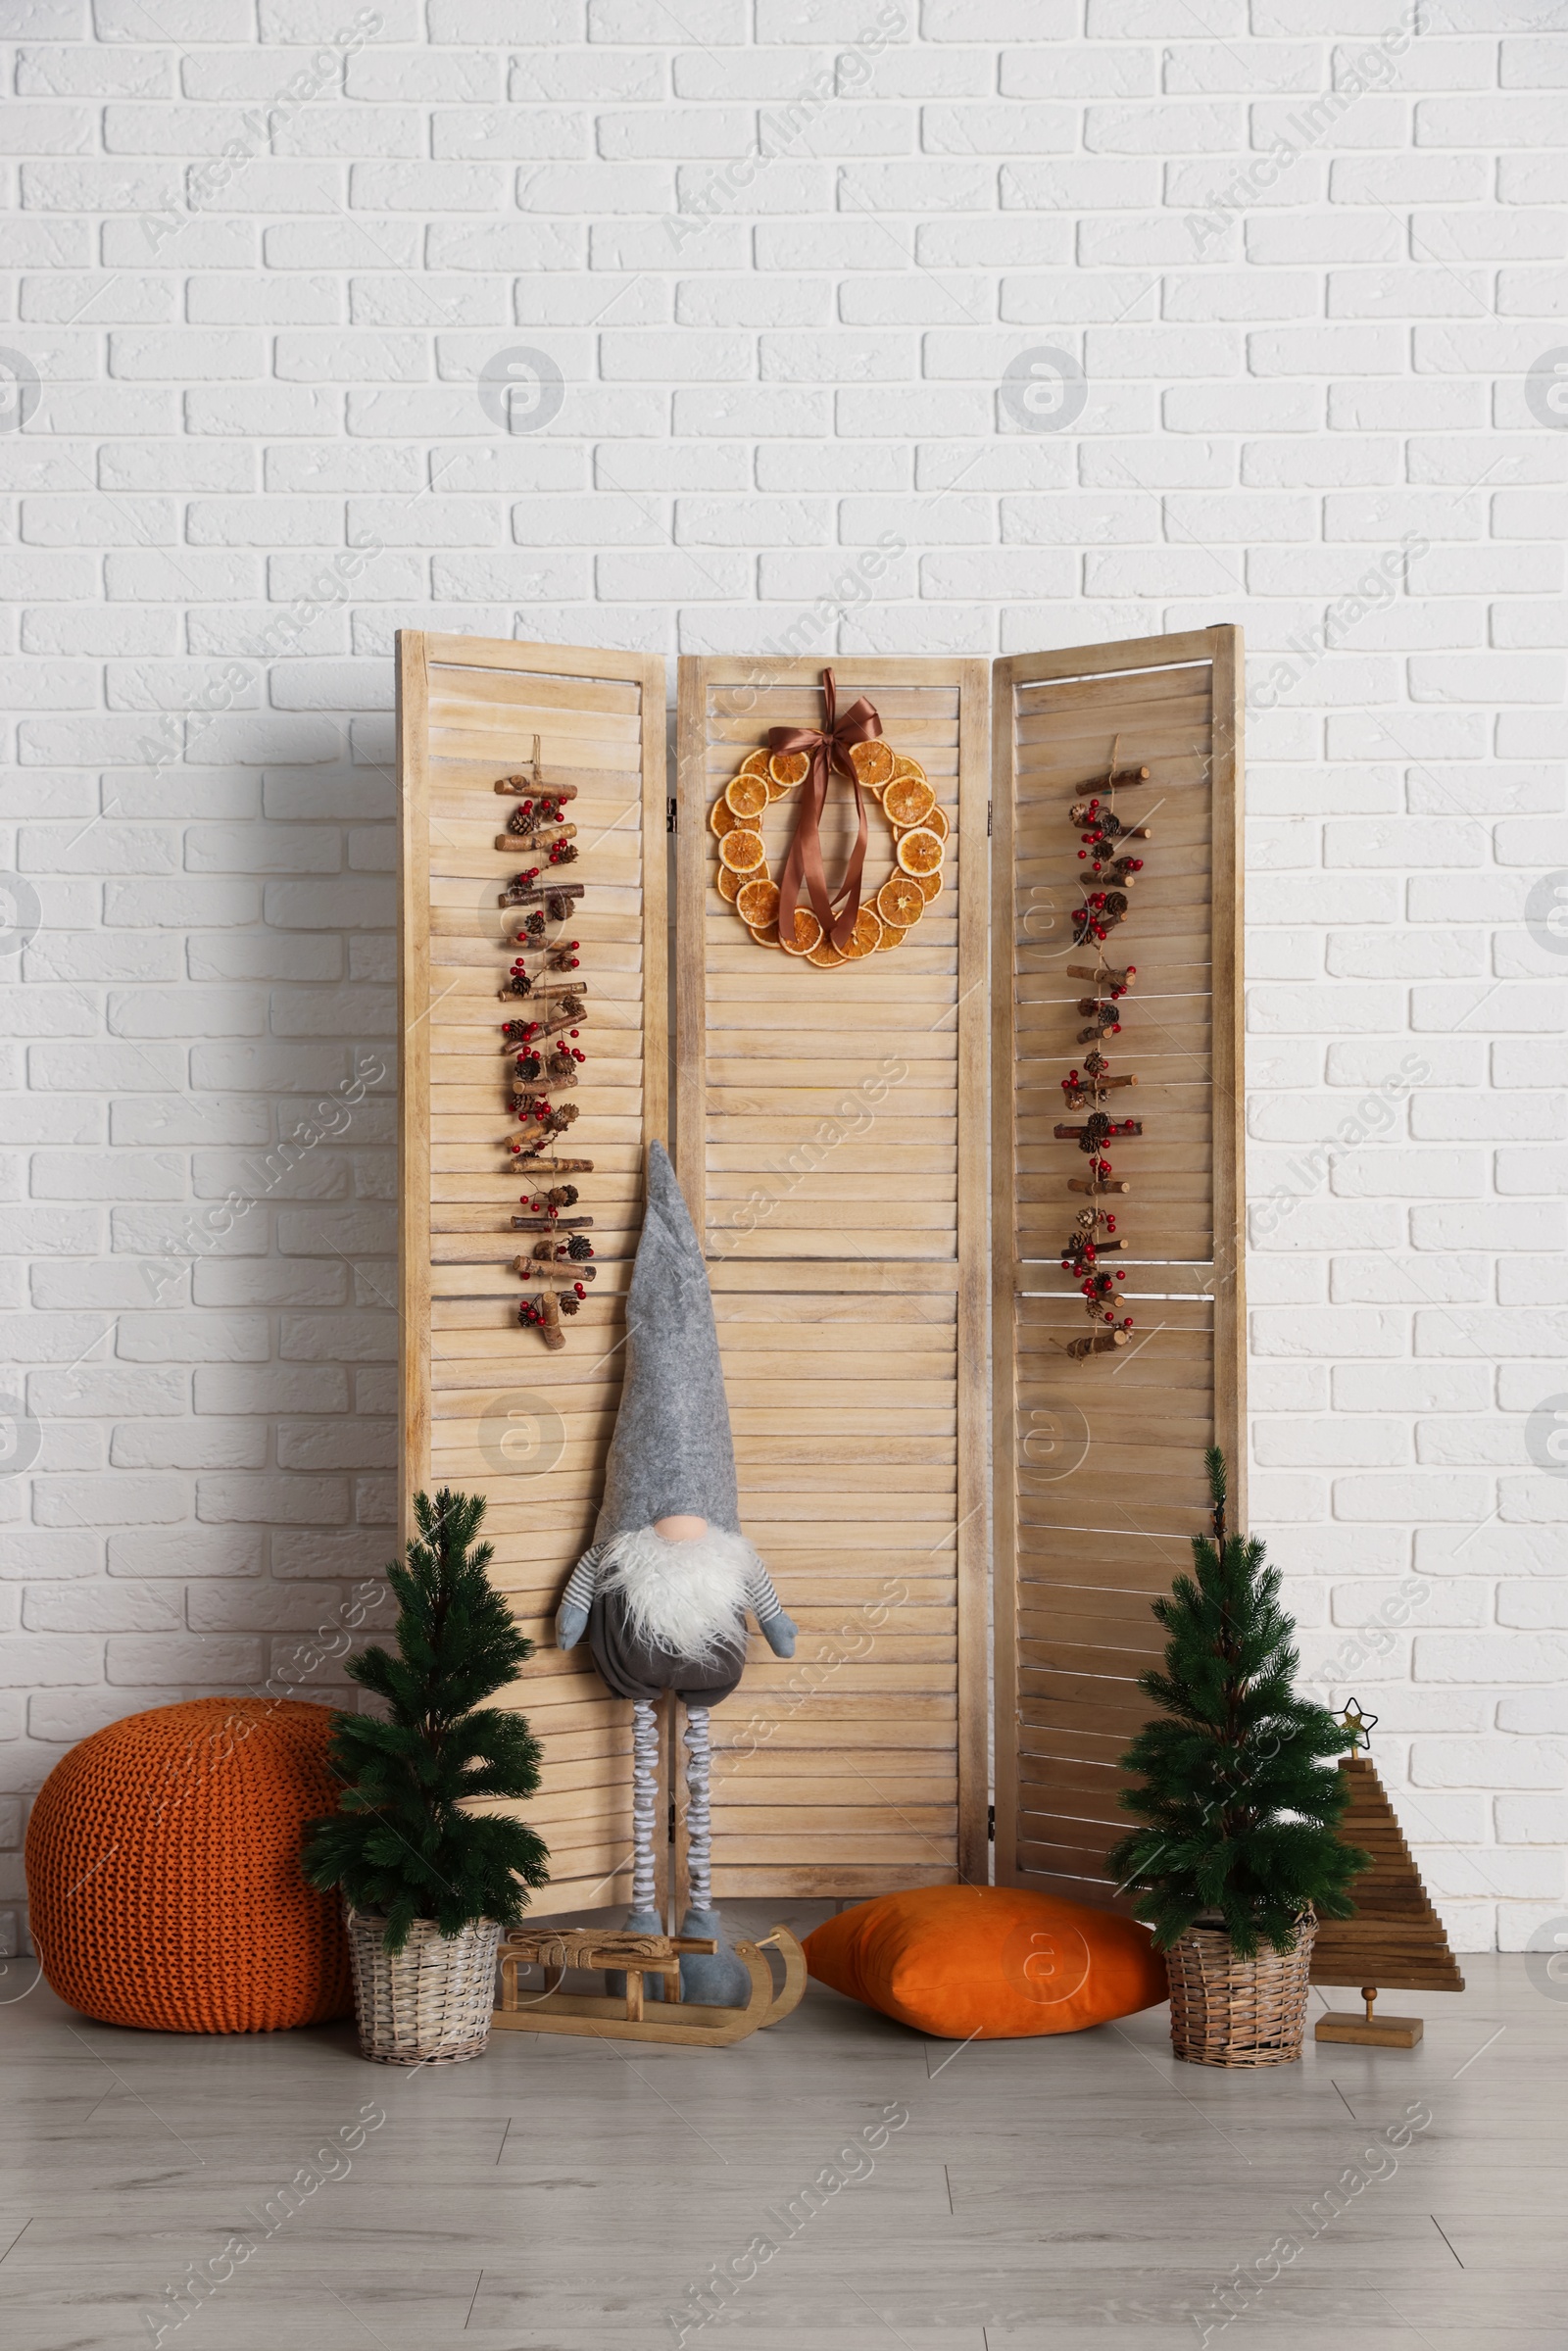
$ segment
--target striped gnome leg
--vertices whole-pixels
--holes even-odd
[[[688,1756],[688,1879],[691,1906],[707,1912],[711,1906],[710,1860],[710,1726],[707,1708],[688,1708],[684,1741]]]
[[[660,1751],[658,1712],[654,1701],[633,1700],[632,1809],[633,1844],[632,1905],[624,1926],[634,1933],[662,1934],[664,1924],[658,1911],[655,1850]],[[626,1985],[622,1971],[606,1971],[606,1989],[612,1997],[624,1997]],[[661,1997],[662,1988],[658,1977],[645,1979],[645,1996]]]
[[[687,1954],[681,1958],[682,1999],[716,2006],[744,2006],[751,1994],[749,1971],[730,1946],[723,1924],[711,1901],[710,1783],[710,1727],[708,1707],[688,1704],[685,1739],[688,1757],[687,1841],[690,1905],[681,1924],[682,1936],[716,1937],[720,1948],[713,1954]]]
[[[633,1846],[632,1918],[627,1924],[638,1931],[659,1932],[656,1909],[657,1887],[654,1842],[656,1825],[660,1739],[656,1705],[652,1701],[638,1700],[633,1703]],[[641,1923],[646,1914],[657,1922],[645,1930]]]

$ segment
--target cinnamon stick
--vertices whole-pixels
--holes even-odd
[[[530,1285],[564,1287],[569,1288],[578,1281],[588,1285],[596,1279],[597,1267],[591,1262],[552,1263],[538,1260],[531,1256],[518,1256],[512,1262],[512,1270]]]
[[[563,783],[549,783],[538,775],[516,773],[495,780],[494,789],[497,794],[520,797],[533,794],[548,799],[564,802],[574,800],[578,795],[576,786]]]
[[[574,900],[584,896],[585,887],[584,883],[541,882],[528,885],[510,884],[501,904],[505,906],[532,906],[556,899]]]
[[[520,849],[549,849],[552,842],[572,842],[576,837],[576,825],[559,825],[546,838],[546,826],[535,832],[500,832],[496,837],[496,849],[510,849],[515,857]]]

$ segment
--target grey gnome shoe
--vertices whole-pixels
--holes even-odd
[[[746,2006],[752,1990],[750,1973],[731,1945],[718,1910],[692,1906],[685,1912],[679,1932],[683,1937],[717,1938],[720,1947],[714,1954],[687,1953],[680,1960],[682,2000],[715,2006]]]

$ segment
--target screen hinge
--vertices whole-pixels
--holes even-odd
[[[993,802],[988,799],[987,813],[987,839],[992,838],[993,820]]]
[[[996,1808],[994,1803],[988,1805],[988,1817],[987,1828],[988,1841],[995,1842],[996,1838]]]
[[[673,798],[669,798],[666,803],[666,832],[671,835],[675,833],[677,828],[677,801]]]

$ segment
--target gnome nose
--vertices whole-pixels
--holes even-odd
[[[700,1540],[708,1532],[708,1521],[701,1516],[674,1514],[655,1520],[654,1531],[664,1541],[673,1543]]]

